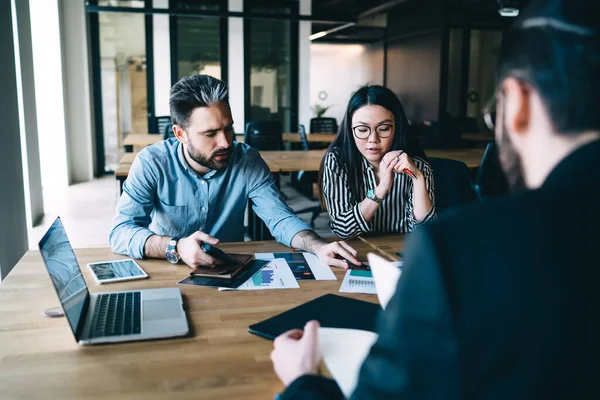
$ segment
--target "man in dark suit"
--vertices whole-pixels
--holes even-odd
[[[379,338],[361,368],[357,387],[351,399],[453,399],[464,398],[511,399],[600,398],[600,273],[599,238],[600,220],[600,113],[597,101],[600,94],[600,15],[583,0],[534,0],[505,38],[499,56],[496,132],[502,166],[513,187],[526,186],[512,195],[469,206],[413,232],[407,244],[404,271],[395,294],[378,323]],[[291,331],[276,339],[272,355],[275,371],[287,387],[280,399],[303,398],[318,399],[343,397],[335,383],[316,374],[320,359],[316,330],[319,324],[311,321],[303,331]]]

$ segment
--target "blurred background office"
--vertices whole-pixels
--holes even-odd
[[[30,247],[35,248],[40,234],[55,214],[67,214],[77,225],[71,239],[74,245],[105,245],[119,189],[113,175],[127,149],[125,139],[132,134],[165,136],[169,131],[169,89],[179,78],[196,73],[212,74],[228,83],[237,139],[242,140],[248,122],[274,121],[284,133],[335,133],[351,93],[365,84],[385,85],[394,91],[404,104],[409,119],[424,148],[446,148],[485,145],[491,136],[481,117],[481,109],[495,91],[494,69],[502,34],[527,1],[505,0],[128,0],[6,0],[0,6],[2,38],[0,74],[3,78],[2,101],[3,141],[0,152],[2,194],[0,198],[0,280]]]

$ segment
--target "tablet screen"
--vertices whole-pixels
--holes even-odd
[[[90,267],[96,276],[98,280],[106,280],[130,277],[137,277],[146,275],[133,260],[123,260],[121,261],[114,261],[89,264]]]

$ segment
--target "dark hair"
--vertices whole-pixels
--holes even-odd
[[[565,134],[580,133],[587,130],[600,130],[600,113],[597,108],[597,99],[600,92],[600,44],[599,35],[600,19],[586,0],[545,0],[532,2],[505,37],[499,53],[499,61],[497,78],[499,83],[510,76],[521,80],[533,87],[539,94],[547,110],[556,131]]]
[[[228,96],[228,87],[223,81],[208,75],[198,74],[183,78],[176,83],[170,90],[170,98],[169,103],[172,123],[180,126],[185,129],[189,121],[190,116],[194,110],[199,107],[208,107],[221,102],[225,102],[229,107]]]
[[[394,138],[392,144],[392,150],[402,150],[412,157],[417,156],[425,158],[424,152],[419,148],[416,137],[412,133],[403,107],[397,96],[388,88],[377,85],[363,86],[353,94],[348,104],[337,134],[328,149],[327,153],[332,152],[337,156],[348,177],[349,189],[354,198],[358,198],[364,177],[362,171],[362,155],[359,151],[353,138],[352,117],[357,110],[367,105],[378,105],[390,111],[395,116],[394,131]],[[323,174],[326,155],[321,162],[319,173],[319,186],[321,190],[321,198],[323,193]]]

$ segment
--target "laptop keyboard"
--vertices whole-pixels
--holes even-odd
[[[137,334],[141,334],[141,293],[138,291],[134,292],[126,292],[102,294],[98,295],[92,319],[92,326],[90,330],[90,337],[119,336]]]

